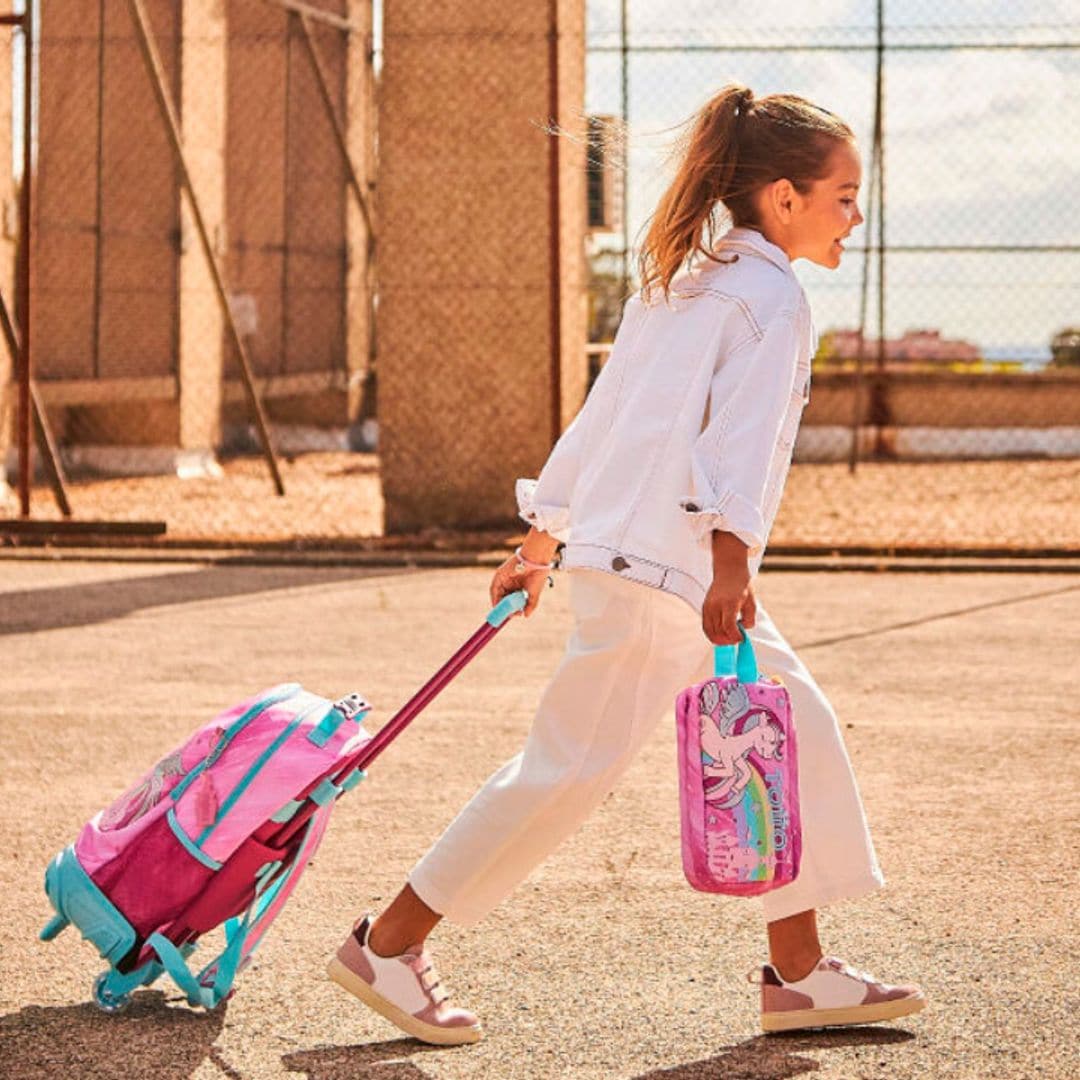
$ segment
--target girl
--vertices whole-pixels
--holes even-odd
[[[524,749],[490,778],[412,871],[406,886],[381,916],[361,918],[329,966],[331,977],[405,1031],[427,1043],[471,1043],[482,1036],[477,1016],[450,1005],[423,943],[442,917],[472,926],[509,894],[601,802],[683,687],[710,676],[712,644],[735,644],[742,621],[764,666],[788,686],[798,727],[804,851],[799,879],[763,897],[770,960],[761,970],[763,1028],[773,1030],[873,1022],[916,1012],[926,1002],[916,985],[891,986],[822,953],[814,917],[817,907],[877,890],[882,879],[834,712],[812,677],[755,599],[753,583],[780,500],[808,390],[815,343],[807,301],[790,265],[798,257],[836,269],[848,234],[863,220],[855,201],[862,171],[851,129],[837,117],[793,95],[755,96],[737,84],[718,92],[694,119],[676,177],[659,204],[640,255],[642,290],[628,301],[611,356],[578,416],[555,446],[537,481],[517,482],[522,517],[532,526],[521,548],[496,571],[490,589],[492,604],[513,590],[528,590],[527,616],[535,610],[559,543],[569,574],[575,629],[539,707]],[[726,214],[734,226],[718,238],[718,224]]]

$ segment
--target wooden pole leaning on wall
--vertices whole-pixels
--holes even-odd
[[[265,458],[270,469],[277,495],[285,495],[285,489],[273,447],[266,415],[256,385],[247,349],[238,330],[226,292],[223,273],[219,265],[194,187],[184,152],[176,110],[167,87],[163,66],[155,44],[142,0],[128,0],[128,5],[150,80],[190,206],[218,300],[221,306],[228,333],[238,359],[249,406],[254,416]]]
[[[350,188],[353,193],[364,220],[369,237],[374,236],[373,223],[367,200],[348,149],[345,132],[336,111],[324,65],[311,30],[310,19],[307,14],[292,12],[290,16],[296,19],[302,30],[302,37],[310,57],[322,99],[340,152]]]
[[[288,12],[303,15],[328,26],[348,32],[359,33],[363,32],[363,28],[347,18],[333,13],[301,0],[264,0],[264,2]]]
[[[44,403],[34,380],[29,379],[30,401],[35,420],[39,451],[48,466],[53,495],[61,512],[67,519],[73,515],[66,489],[66,479],[59,452],[45,408]],[[22,348],[5,300],[0,293],[0,329],[12,359],[16,364],[20,363]]]

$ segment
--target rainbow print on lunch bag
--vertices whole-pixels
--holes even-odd
[[[715,648],[715,676],[680,693],[676,705],[678,739],[683,868],[688,881],[695,889],[744,896],[757,895],[790,883],[798,876],[801,848],[796,741],[789,694],[779,680],[760,676],[750,640],[740,626],[743,638],[740,646]]]

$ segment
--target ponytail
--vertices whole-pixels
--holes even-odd
[[[826,175],[828,156],[835,140],[853,140],[851,128],[836,116],[797,96],[776,94],[756,100],[751,89],[733,83],[720,90],[695,116],[681,146],[681,159],[676,175],[657,206],[639,256],[639,270],[643,296],[647,301],[657,286],[667,297],[673,279],[683,265],[699,256],[716,261],[712,250],[715,237],[728,218],[736,226],[757,226],[754,194],[769,182],[786,177],[803,194],[813,181]]]

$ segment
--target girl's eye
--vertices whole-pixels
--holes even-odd
[[[854,205],[856,199],[852,198],[843,198],[841,200],[842,204],[847,205]]]

